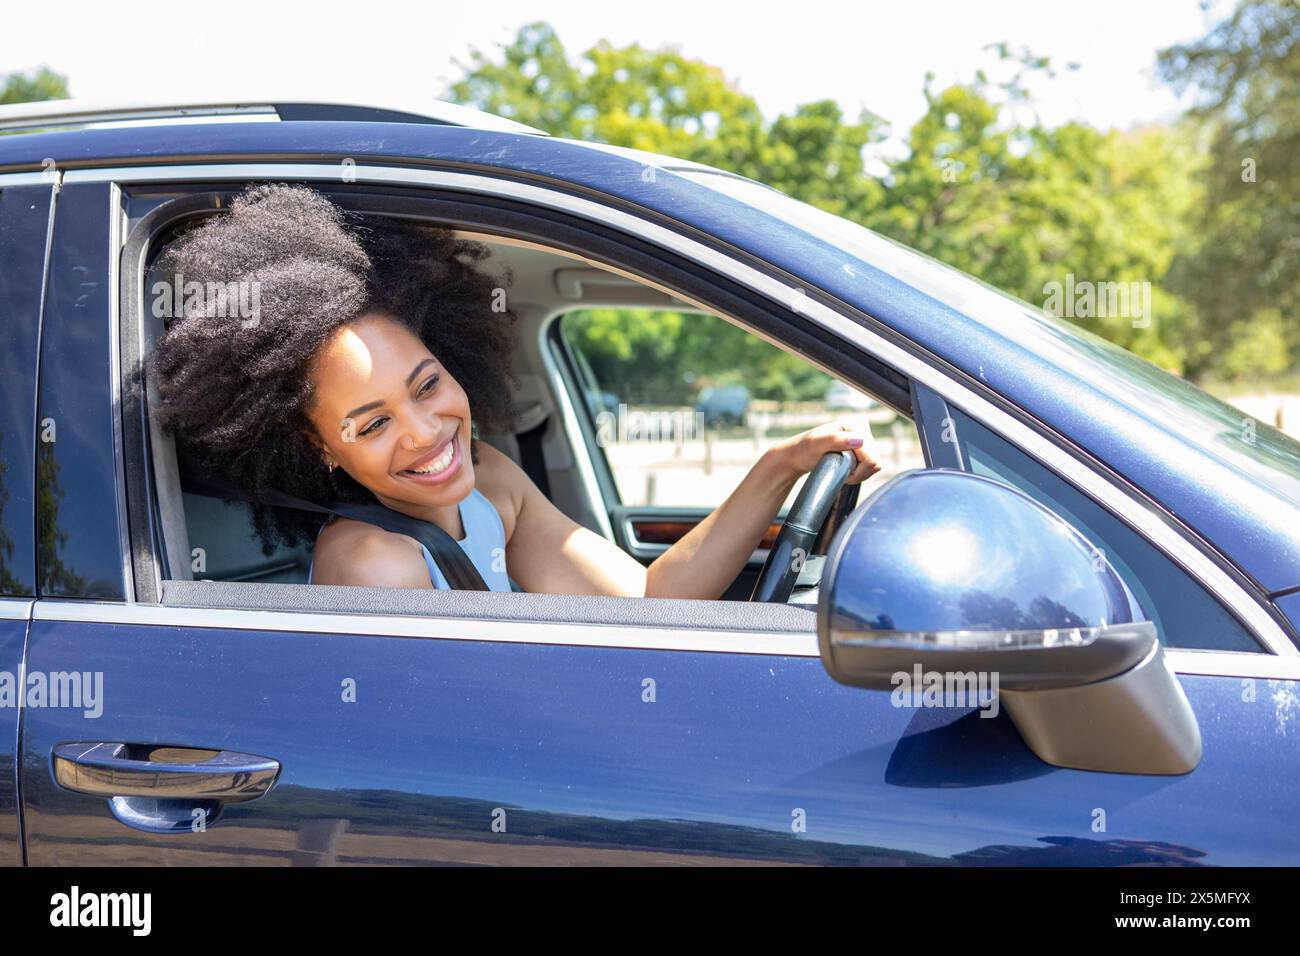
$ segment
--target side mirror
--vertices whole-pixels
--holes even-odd
[[[974,687],[992,687],[1030,748],[1047,763],[1076,769],[1145,774],[1182,774],[1196,768],[1202,752],[1198,726],[1182,688],[1167,665],[1152,622],[1144,620],[1134,596],[1100,551],[1064,520],[1019,490],[978,475],[942,469],[904,472],[878,488],[852,515],[828,556],[817,607],[821,661],[833,679],[853,687],[909,693],[924,706],[924,691],[939,688],[941,700],[972,705]]]

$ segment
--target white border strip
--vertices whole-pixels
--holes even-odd
[[[49,172],[44,170],[39,172],[32,172],[0,174],[0,189],[7,188],[13,188],[31,185],[54,185],[57,181],[57,173],[52,177]]]
[[[1164,654],[1166,659],[1175,672],[1184,675],[1194,675],[1255,678],[1300,681],[1300,659],[1259,653],[1194,650],[1166,648]]]
[[[609,625],[416,616],[181,607],[155,605],[57,601],[39,601],[33,611],[33,620],[116,625],[204,628],[396,637],[655,650],[695,651],[805,657],[819,657],[816,633],[737,631],[704,628]]]
[[[0,620],[28,620],[31,615],[31,611],[34,600],[27,598],[0,598]]]
[[[1154,511],[1003,410],[881,336],[785,284],[696,241],[651,221],[600,203],[536,185],[472,174],[438,170],[356,165],[348,168],[348,181],[417,185],[506,197],[554,209],[610,225],[700,263],[798,311],[928,387],[1030,455],[1042,461],[1107,506],[1176,561],[1237,613],[1275,655],[1300,658],[1300,652],[1265,609],[1222,569],[1169,526]],[[221,180],[344,181],[342,165],[255,163],[138,166],[73,170],[64,173],[64,182],[153,182]]]

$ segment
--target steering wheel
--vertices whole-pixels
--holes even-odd
[[[775,542],[768,555],[751,595],[750,601],[786,602],[791,595],[807,556],[814,552],[814,546],[825,538],[821,533],[834,506],[837,525],[856,502],[859,485],[844,485],[856,464],[856,456],[847,450],[825,454],[809,474],[786,518]]]

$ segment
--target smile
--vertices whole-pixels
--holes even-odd
[[[459,438],[458,431],[441,447],[418,461],[410,468],[399,473],[404,477],[424,483],[433,483],[447,480],[458,472],[461,459]]]

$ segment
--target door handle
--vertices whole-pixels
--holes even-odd
[[[74,792],[110,798],[134,796],[173,800],[212,800],[224,802],[249,801],[263,796],[275,782],[281,769],[278,760],[236,752],[191,750],[194,760],[186,762],[163,762],[147,759],[148,752],[160,748],[116,742],[75,742],[56,745],[52,752],[54,777],[59,785]],[[180,756],[187,756],[187,749],[180,749]],[[178,748],[166,748],[174,753]]]

